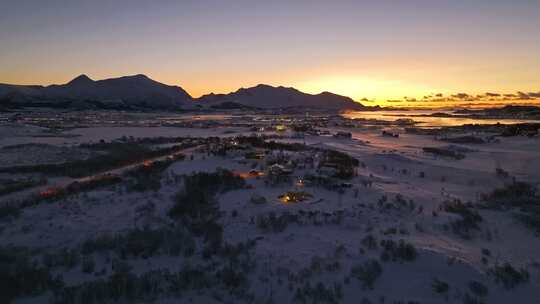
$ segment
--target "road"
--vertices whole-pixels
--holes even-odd
[[[168,158],[183,155],[188,158],[202,145],[198,145],[193,147],[187,148],[168,155],[148,159],[127,165],[80,178],[62,177],[48,182],[47,184],[27,189],[0,197],[0,206],[6,204],[10,204],[22,201],[26,198],[31,197],[52,188],[65,188],[70,184],[76,182],[86,182],[104,175],[113,175],[122,176],[127,172],[147,162],[152,162],[164,160]]]

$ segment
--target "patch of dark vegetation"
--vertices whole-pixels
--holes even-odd
[[[462,303],[465,304],[484,304],[485,302],[480,299],[473,296],[466,292],[463,296],[463,300]]]
[[[10,218],[15,218],[19,216],[20,214],[20,209],[10,204],[5,204],[1,206],[0,207],[0,220]]]
[[[461,153],[451,150],[442,148],[434,147],[424,147],[422,148],[424,152],[433,154],[439,156],[452,158],[458,160],[464,159],[465,155]]]
[[[119,176],[111,174],[104,174],[106,175],[101,175],[88,180],[82,181],[81,182],[77,181],[69,184],[66,188],[67,194],[73,194],[81,192],[86,192],[96,190],[96,189],[111,186],[119,183],[123,180]]]
[[[361,242],[364,247],[370,250],[378,249],[376,248],[378,247],[376,238],[372,235],[370,234],[363,238]]]
[[[344,212],[340,210],[331,212],[309,211],[300,210],[296,212],[285,211],[280,214],[272,211],[265,214],[260,214],[256,216],[255,221],[256,227],[264,232],[273,232],[277,233],[282,232],[291,224],[304,225],[316,225],[316,226],[332,224],[333,225],[338,225],[342,224],[344,217]]]
[[[452,137],[446,137],[441,139],[442,141],[459,144],[482,144],[486,142],[482,139],[482,138],[474,136],[468,135],[464,136]]]
[[[314,286],[313,286],[308,282],[301,287],[296,290],[293,301],[297,303],[301,303],[305,304],[309,303],[334,304],[341,303],[343,299],[343,293],[342,286],[338,283],[334,283],[334,285],[330,287],[326,287],[321,281]]]
[[[537,193],[536,187],[528,183],[524,182],[515,181],[502,188],[495,189],[491,193],[482,195],[482,199],[486,204],[487,207],[494,208],[500,208],[523,207],[540,204],[540,197]]]
[[[328,190],[337,192],[342,193],[344,190],[342,181],[334,177],[319,174],[313,175],[315,174],[306,174],[304,177],[304,181],[308,182],[308,186],[312,186],[321,187]]]
[[[506,178],[507,178],[511,175],[508,172],[501,168],[496,168],[495,173],[497,177]]]
[[[381,240],[380,245],[384,251],[381,254],[381,260],[385,262],[387,261],[400,262],[411,262],[415,260],[417,256],[417,251],[413,244],[408,243],[401,239],[397,243],[393,240]]]
[[[47,183],[47,179],[18,179],[20,180],[12,179],[2,179],[0,182],[0,196],[9,194],[42,185]]]
[[[182,194],[185,194],[190,192],[194,192],[198,190],[209,195],[213,195],[237,189],[242,189],[245,185],[245,180],[241,177],[228,170],[218,168],[218,170],[212,173],[200,172],[189,175],[184,178],[184,190],[180,192],[180,199]]]
[[[435,135],[444,136],[449,133],[469,133],[473,132],[477,133],[481,132],[497,134],[504,137],[519,136],[537,136],[540,129],[540,123],[521,123],[517,124],[467,124],[459,126],[452,126],[428,129],[413,127],[404,128],[406,132],[411,134],[428,135]],[[493,140],[493,136],[487,140],[489,141]]]
[[[269,150],[297,151],[303,151],[311,149],[307,146],[302,144],[296,143],[284,143],[272,141],[268,141],[263,137],[259,137],[253,136],[245,137],[241,136],[235,138],[240,145],[250,145],[255,148],[261,148]]]
[[[539,195],[536,187],[528,183],[515,181],[502,188],[495,189],[495,190],[488,194],[484,194],[482,197],[483,207],[499,210],[514,210],[517,218],[528,227],[535,231],[540,233],[540,195]]]
[[[80,263],[80,254],[78,249],[70,249],[65,248],[53,253],[45,253],[42,257],[42,264],[46,267],[50,269],[59,267],[63,267],[68,269],[72,269]]]
[[[536,123],[526,123],[522,124],[508,125],[501,130],[500,135],[505,137],[518,136],[533,136],[538,135],[538,131],[540,128],[540,124]]]
[[[288,213],[283,213],[277,216],[275,212],[271,212],[266,215],[262,214],[257,215],[256,220],[256,227],[265,232],[276,232],[276,233],[284,231],[288,227],[289,222],[296,221],[292,214]]]
[[[143,145],[136,143],[102,143],[83,147],[100,150],[101,144],[108,154],[100,155],[84,160],[79,160],[58,164],[46,164],[0,168],[0,173],[41,173],[53,176],[83,177],[92,175],[109,170],[144,161],[144,160],[174,154],[186,147],[182,145],[153,150]]]
[[[119,303],[152,302],[161,296],[181,297],[183,293],[191,291],[217,290],[222,289],[241,301],[253,298],[247,292],[249,282],[242,268],[236,268],[233,262],[225,260],[223,264],[204,266],[198,265],[194,266],[186,265],[180,271],[174,272],[164,269],[151,271],[143,274],[137,275],[125,270],[117,271],[107,279],[101,279],[73,286],[56,289],[51,302],[55,304],[78,304]]]
[[[223,227],[217,222],[220,216],[219,205],[215,198],[216,194],[245,187],[245,181],[242,177],[238,176],[227,170],[220,169],[213,173],[207,173],[203,172],[195,173],[184,178],[184,189],[175,196],[175,203],[168,213],[170,217],[177,219],[185,225],[192,232],[198,236],[203,236],[208,245],[206,255],[210,255],[218,249],[222,241],[222,235]]]
[[[390,201],[386,195],[381,196],[375,205],[384,212],[398,211],[399,212],[412,212],[416,209],[416,205],[414,201],[410,199],[408,200],[402,195],[398,193],[395,195],[394,199]]]
[[[169,227],[158,229],[136,229],[130,230],[126,233],[114,235],[103,235],[97,238],[87,240],[81,244],[81,254],[88,255],[98,252],[112,251],[119,257],[123,259],[134,257],[139,257],[146,258],[160,254],[165,254],[173,256],[183,255],[188,256],[194,252],[195,248],[195,242],[185,230],[179,227]]]
[[[20,204],[21,207],[26,207],[36,205],[45,202],[52,202],[66,198],[69,196],[75,195],[82,192],[87,192],[106,187],[112,186],[121,182],[122,180],[119,176],[111,174],[105,174],[86,180],[73,182],[64,188],[54,187],[49,188],[27,199]]]
[[[373,289],[376,280],[381,276],[383,272],[383,268],[377,260],[368,260],[361,264],[352,267],[351,272],[351,276],[359,280],[362,284],[363,288],[368,289]]]
[[[432,284],[432,288],[434,292],[440,294],[444,294],[448,293],[449,289],[449,284],[446,282],[442,281],[438,279],[434,279]]]
[[[520,284],[525,283],[529,281],[529,272],[524,269],[516,269],[508,263],[501,265],[497,265],[488,271],[488,274],[492,275],[495,279],[495,282],[503,285],[505,288],[510,289]]]
[[[131,273],[131,266],[123,259],[134,258],[146,258],[159,254],[177,255],[182,253],[186,256],[190,256],[194,253],[196,244],[187,230],[182,228],[165,227],[157,230],[137,229],[113,236],[103,236],[93,240],[88,240],[75,249],[64,249],[55,253],[45,254],[42,259],[43,268],[30,261],[32,257],[27,249],[19,250],[15,248],[0,248],[0,299],[4,303],[10,303],[14,298],[39,295],[47,291],[52,291],[52,297],[49,302],[54,303],[86,304],[151,301],[163,296],[180,297],[184,292],[205,290],[210,291],[222,290],[237,299],[246,301],[253,297],[245,292],[250,288],[247,276],[256,266],[256,261],[253,255],[256,242],[252,240],[235,244],[221,243],[210,263],[198,265],[188,264],[176,272],[160,269],[137,275]],[[110,257],[109,251],[122,260],[113,257],[112,264],[113,274],[107,278],[83,283],[79,285],[65,286],[60,279],[52,280],[49,271],[59,267],[71,269],[80,264],[80,272],[90,274],[95,273],[94,255],[100,253]]]
[[[158,191],[161,187],[161,176],[164,171],[172,164],[179,159],[183,159],[184,155],[164,160],[151,162],[149,161],[128,172],[126,176],[130,179],[127,184],[127,189],[133,191],[137,191],[141,192],[148,191]]]
[[[470,291],[477,296],[481,297],[485,297],[488,293],[488,287],[481,283],[482,282],[474,281],[470,281],[468,285]]]
[[[320,165],[323,166],[333,168],[335,169],[335,173],[333,177],[344,179],[349,179],[355,176],[355,168],[359,166],[360,164],[359,160],[345,153],[339,151],[333,150],[325,150],[324,156],[323,160]]]
[[[247,105],[244,105],[240,103],[229,101],[225,102],[224,102],[214,105],[212,105],[211,108],[216,109],[226,110],[231,109],[235,109],[250,110],[257,109],[256,107],[252,107]]]
[[[459,215],[461,219],[453,221],[450,224],[453,232],[458,235],[466,239],[470,239],[472,230],[479,230],[479,224],[482,220],[482,218],[478,211],[474,210],[474,206],[471,204],[463,204],[460,200],[456,200],[443,202],[442,207],[441,205],[442,210]]]
[[[16,298],[22,296],[36,296],[41,294],[48,290],[56,290],[62,286],[61,281],[54,278],[46,268],[42,267],[31,261],[31,258],[27,250],[11,247],[0,247],[0,303],[10,303]]]
[[[131,137],[123,136],[116,142],[100,142],[98,143],[84,144],[80,146],[82,147],[95,150],[107,150],[108,145],[113,145],[118,142],[125,143],[134,143],[142,145],[153,145],[176,144],[181,144],[187,147],[198,143],[202,138],[190,137],[171,137],[163,136],[149,137],[137,138]],[[205,139],[206,141],[213,140],[219,141],[219,138],[210,137]]]

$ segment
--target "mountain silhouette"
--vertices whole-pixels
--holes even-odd
[[[54,107],[71,106],[79,107],[130,108],[171,109],[178,109],[192,102],[192,98],[182,87],[166,85],[153,80],[142,74],[95,81],[83,74],[62,85],[38,86],[28,86],[0,84],[0,99],[8,100],[8,102],[20,103],[27,106],[35,104],[39,105],[44,104]]]
[[[262,84],[249,88],[243,88],[228,94],[210,94],[194,99],[181,87],[162,84],[142,74],[99,80],[93,80],[83,73],[65,84],[44,86],[34,85],[22,85],[0,84],[0,106],[23,107],[42,107],[86,109],[156,109],[170,110],[207,108],[208,109],[271,109],[304,108],[331,110],[360,110],[366,108],[348,97],[326,92],[318,94],[307,94],[296,89],[282,86],[276,87]]]
[[[282,87],[284,86],[275,87],[263,84],[258,85],[250,88],[242,88],[234,92],[227,94],[212,94],[204,95],[196,100],[202,105],[214,107],[224,103],[235,103],[242,106],[265,109],[292,108],[312,108],[334,110],[342,110],[347,109],[358,110],[365,107],[348,97],[326,92],[318,94],[308,94],[300,91],[294,88]]]

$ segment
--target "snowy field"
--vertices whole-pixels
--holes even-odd
[[[398,129],[399,137],[381,136],[381,129],[343,128],[329,125],[318,129],[333,134],[339,131],[350,132],[351,138],[307,134],[300,136],[289,130],[283,132],[267,131],[258,134],[279,135],[278,142],[304,144],[306,151],[286,151],[266,149],[261,158],[245,158],[246,151],[232,148],[224,155],[210,152],[207,144],[200,144],[184,152],[186,159],[174,161],[160,173],[158,187],[152,190],[130,191],[128,170],[113,172],[122,176],[122,182],[22,208],[17,216],[0,217],[0,247],[5,248],[28,248],[31,261],[42,265],[46,255],[61,256],[60,250],[71,251],[78,263],[48,263],[45,267],[51,274],[62,278],[65,287],[17,296],[15,303],[105,303],[103,299],[85,302],[81,286],[95,281],[108,282],[118,272],[119,264],[128,265],[130,275],[140,278],[154,270],[183,271],[187,267],[207,269],[210,283],[189,285],[177,293],[161,290],[137,295],[137,301],[120,294],[106,301],[128,303],[501,303],[540,303],[540,249],[539,232],[518,220],[519,210],[484,208],[480,206],[486,194],[518,181],[525,182],[537,188],[540,183],[540,137],[503,137],[481,144],[453,144],[439,140],[434,136],[408,134]],[[241,259],[236,274],[228,276],[214,269],[232,262],[220,254],[205,256],[206,240],[194,232],[185,240],[193,251],[189,254],[168,254],[161,248],[149,255],[128,254],[120,257],[114,249],[97,249],[88,253],[82,249],[85,242],[107,235],[125,235],[136,229],[158,230],[180,225],[169,213],[183,187],[184,177],[199,172],[214,173],[219,167],[244,178],[245,186],[214,194],[220,214],[216,221],[222,228],[223,245],[256,240],[247,262]],[[221,125],[211,128],[157,127],[95,127],[70,129],[51,136],[46,128],[12,123],[0,127],[0,168],[37,164],[57,164],[77,160],[82,161],[105,153],[86,149],[78,144],[105,142],[126,138],[187,137],[198,138],[247,136],[254,132],[247,127]],[[352,178],[338,181],[339,189],[305,182],[306,177],[317,172],[317,160],[326,149],[343,152],[359,161]],[[1,204],[15,205],[27,196],[38,195],[44,189],[77,180],[69,177],[53,176],[47,178],[47,184],[0,197]],[[274,159],[285,159],[284,165],[293,169],[282,182],[269,182],[269,168]],[[423,152],[424,146],[459,151],[465,158],[457,159]],[[302,191],[311,194],[305,201],[284,203],[280,195]],[[0,179],[47,176],[47,172],[27,173],[0,173]],[[445,202],[462,202],[460,212],[445,207]],[[71,298],[64,296],[70,287],[76,287]],[[270,216],[278,217],[269,223],[262,222]],[[465,222],[472,213],[474,223]],[[150,245],[141,240],[143,250]]]

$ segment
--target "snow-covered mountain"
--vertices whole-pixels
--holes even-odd
[[[182,87],[165,85],[140,74],[136,75],[95,81],[84,75],[80,75],[66,84],[45,86],[33,85],[20,85],[0,84],[0,106],[39,106],[72,109],[196,109],[204,108],[211,109],[247,109],[252,108],[269,109],[302,108],[332,110],[362,110],[364,106],[347,97],[327,92],[313,95],[305,93],[293,88],[259,85],[249,88],[243,88],[228,94],[209,94],[194,100]]]
[[[153,80],[144,75],[136,75],[95,81],[84,75],[80,75],[68,83],[61,85],[39,86],[29,86],[0,84],[0,101],[12,103],[18,105],[41,105],[57,107],[108,108],[139,108],[162,109],[172,109],[179,108],[192,102],[191,96],[180,87],[166,85]]]
[[[305,93],[293,88],[282,87],[282,86],[277,87],[261,84],[254,87],[248,88],[242,88],[234,92],[227,94],[210,94],[202,96],[196,100],[200,105],[211,107],[218,107],[222,105],[230,106],[234,104],[241,106],[265,109],[290,108],[310,108],[336,110],[343,110],[347,109],[358,110],[365,108],[362,104],[356,102],[348,97],[326,92],[314,95]]]

